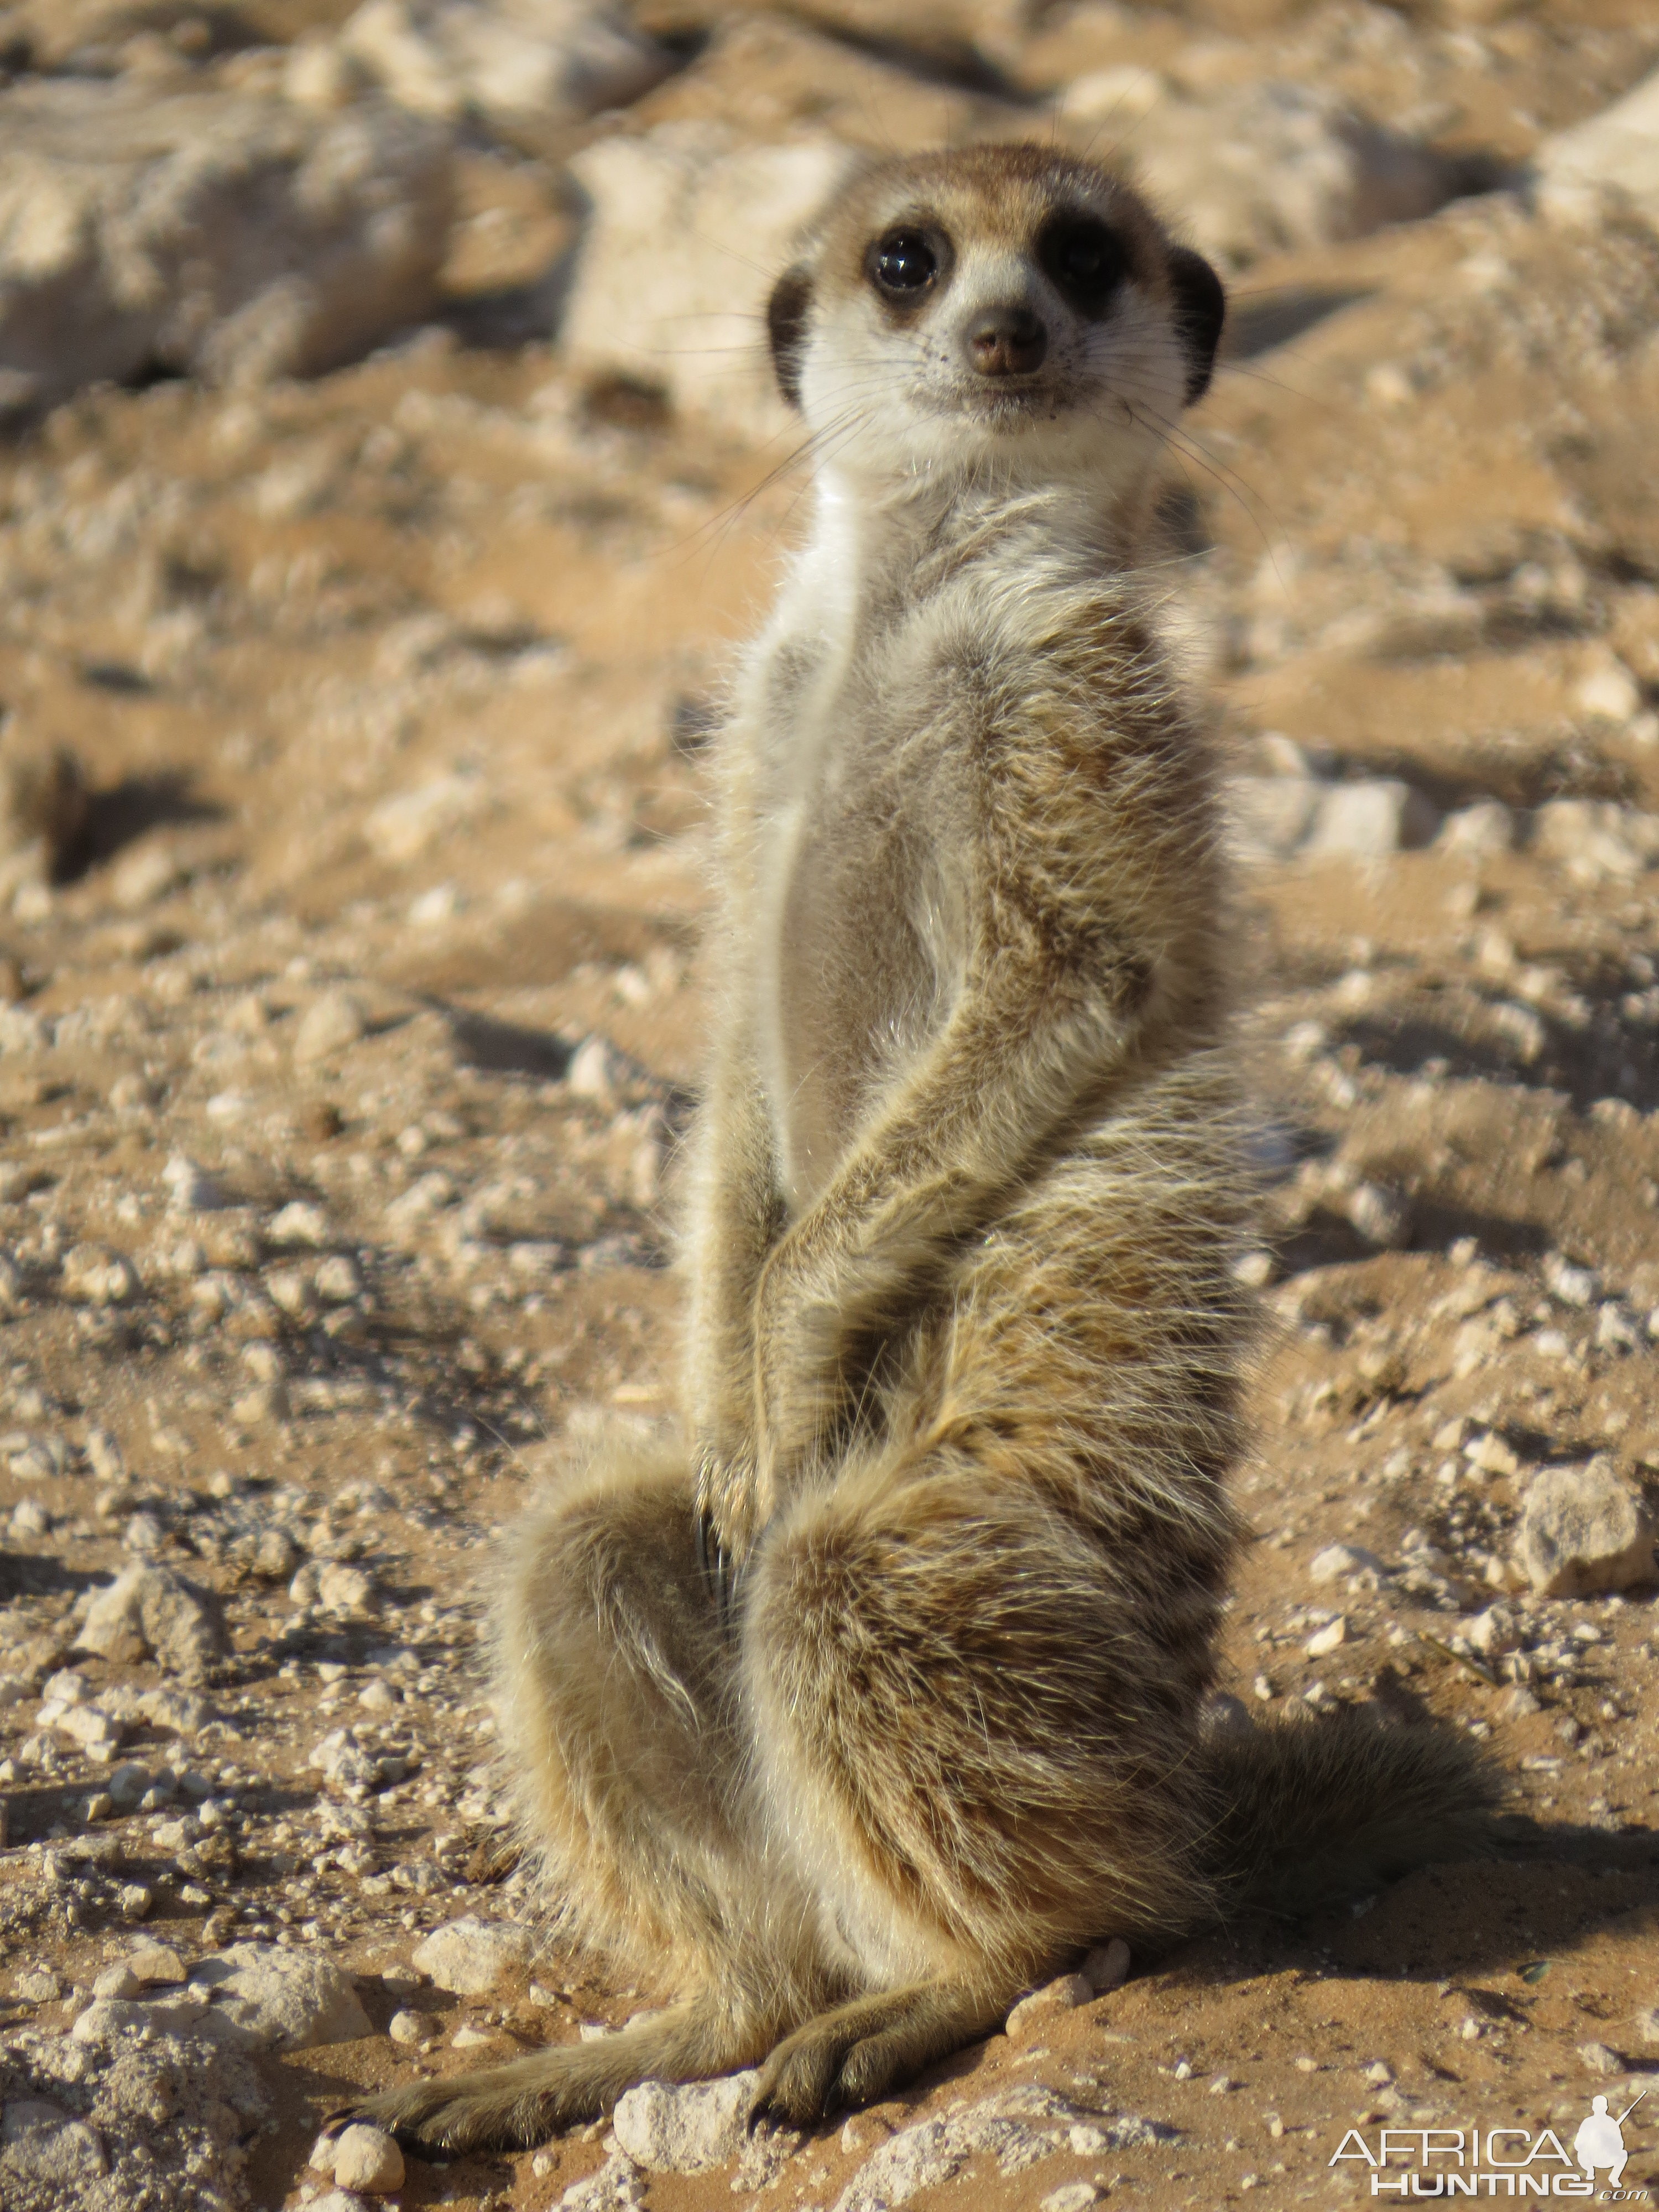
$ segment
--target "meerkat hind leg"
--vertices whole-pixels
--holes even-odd
[[[891,2087],[1001,2023],[1013,1992],[964,1976],[919,1983],[857,1999],[816,2016],[780,2042],[766,2060],[754,2100],[754,2113],[771,2112],[802,2126],[814,2124],[836,2110],[876,2101]]]

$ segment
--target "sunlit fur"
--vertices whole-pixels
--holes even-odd
[[[1201,1721],[1238,1519],[1225,1497],[1249,1317],[1234,1270],[1249,1198],[1237,1128],[1216,772],[1159,646],[1160,584],[1137,564],[1164,432],[1201,379],[1177,314],[1164,234],[1124,187],[1078,164],[1008,147],[874,169],[849,188],[805,252],[784,331],[817,458],[815,520],[737,678],[720,752],[723,811],[714,1052],[692,1172],[683,1445],[613,1444],[562,1476],[514,1538],[498,1617],[499,1714],[526,1836],[562,1927],[672,2006],[625,2034],[376,2098],[365,2109],[426,2147],[523,2143],[602,2110],[634,2081],[763,2065],[761,2102],[802,2121],[874,2095],[1002,2019],[1012,2000],[1106,1936],[1164,1943],[1267,1883],[1280,1906],[1319,1893],[1296,1868],[1340,1844],[1341,1878],[1360,1883],[1448,1845],[1480,1788],[1437,1739],[1338,1722],[1212,1738]],[[1073,316],[1030,252],[1046,212],[1082,202],[1118,227],[1131,267],[1109,314]],[[867,247],[894,220],[925,219],[950,234],[953,276],[924,313],[896,319],[868,281]],[[1051,337],[1040,374],[994,392],[963,364],[964,317],[1024,302]]]

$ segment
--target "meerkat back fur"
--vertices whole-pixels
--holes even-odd
[[[1034,147],[998,146],[871,167],[846,188],[773,295],[769,331],[780,382],[811,432],[816,513],[769,620],[740,668],[723,737],[717,1039],[692,1164],[683,1447],[614,1444],[553,1486],[516,1541],[497,1614],[498,1709],[526,1833],[567,1930],[672,2002],[621,2035],[389,2093],[363,2108],[426,2148],[524,2144],[605,2109],[633,2081],[762,2067],[757,2103],[803,2123],[874,2096],[1002,2019],[1013,1999],[1108,1936],[1163,1943],[1262,1893],[1292,1906],[1322,1893],[1297,1869],[1321,1856],[1356,1885],[1470,1840],[1485,1784],[1437,1736],[1345,1722],[1215,1735],[1202,1719],[1239,1519],[1225,1494],[1250,1318],[1234,1271],[1249,1203],[1231,1050],[1223,854],[1214,766],[1159,641],[1162,580],[1143,562],[1160,460],[1180,410],[1206,389],[1224,313],[1218,280],[1106,173]]]

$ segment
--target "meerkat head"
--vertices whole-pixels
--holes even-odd
[[[1144,202],[1128,186],[1092,164],[1031,145],[990,145],[872,166],[842,191],[801,258],[776,283],[767,319],[777,380],[839,470],[878,482],[961,472],[1019,483],[1083,475],[1122,486],[1144,476],[1182,410],[1207,388],[1224,315],[1224,293],[1217,275],[1196,252],[1172,244]]]

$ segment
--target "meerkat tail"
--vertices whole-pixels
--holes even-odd
[[[1202,1752],[1217,1811],[1207,1848],[1222,1897],[1230,1906],[1299,1913],[1363,1893],[1425,1863],[1489,1855],[1494,1845],[1492,1819],[1502,1796],[1499,1778],[1474,1747],[1444,1729],[1382,1727],[1359,1714],[1342,1713],[1313,1723],[1281,1723],[1210,1736]]]

